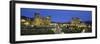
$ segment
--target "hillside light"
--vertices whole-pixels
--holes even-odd
[[[28,22],[23,23],[27,26],[28,24],[29,26],[29,22]]]
[[[25,19],[21,19],[21,22],[25,22],[26,20]]]

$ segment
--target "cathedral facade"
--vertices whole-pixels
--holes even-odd
[[[45,17],[41,16],[40,15],[39,13],[35,13],[33,19],[32,24],[35,26],[50,26],[51,22],[51,17],[49,16]]]

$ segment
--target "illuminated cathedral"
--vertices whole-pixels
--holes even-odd
[[[32,23],[34,26],[50,26],[51,22],[51,17],[49,16],[45,17],[41,16],[40,15],[39,13],[35,13],[34,16]]]
[[[45,26],[43,27],[50,26],[51,22],[51,18],[52,17],[48,16],[45,17],[39,15],[41,14],[37,13],[34,13],[34,17],[30,18],[32,19],[25,17],[27,18],[22,18],[21,20],[21,24],[28,26],[32,25],[30,26],[34,27],[35,25],[36,27],[40,27]]]

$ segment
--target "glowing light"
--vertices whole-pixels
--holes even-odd
[[[27,20],[22,19],[21,22],[25,22]]]
[[[26,22],[23,24],[28,25],[29,25],[29,22]]]

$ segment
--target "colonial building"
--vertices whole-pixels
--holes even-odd
[[[41,16],[40,15],[39,13],[35,13],[33,19],[32,24],[35,26],[49,26],[51,23],[51,17],[49,16],[45,17]]]
[[[21,16],[21,25],[26,25],[27,26],[31,25],[32,27],[35,26],[50,26],[51,24],[51,17],[49,16],[45,16],[47,17],[40,16],[40,13],[34,13],[34,17],[30,18],[23,16]]]

